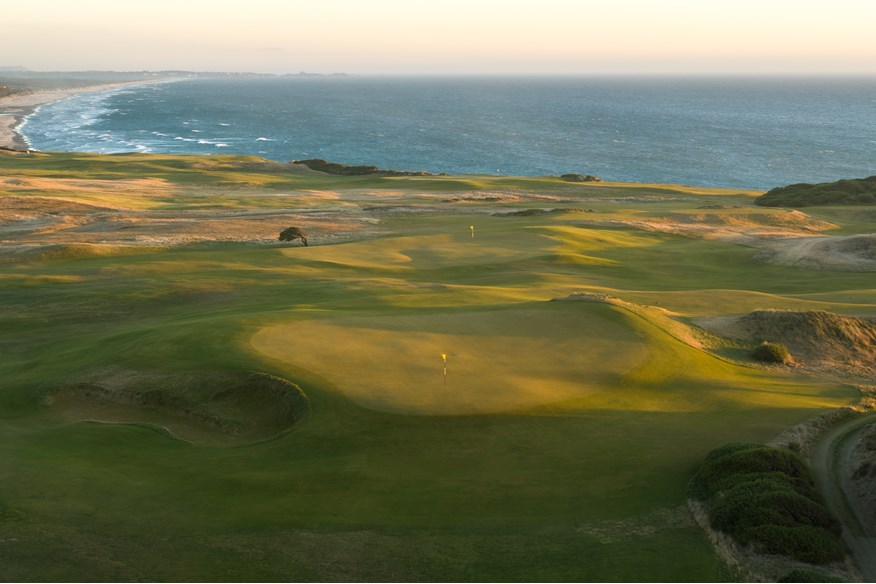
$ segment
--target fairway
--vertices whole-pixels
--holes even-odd
[[[661,185],[570,184],[551,177],[346,177],[296,173],[283,164],[233,157],[39,154],[23,158],[0,153],[3,253],[0,263],[0,472],[0,551],[6,580],[417,581],[713,581],[733,578],[686,509],[687,483],[705,453],[726,441],[768,441],[793,424],[858,400],[859,392],[848,382],[800,368],[758,366],[740,342],[708,337],[693,325],[701,318],[734,317],[761,308],[808,308],[858,315],[876,313],[873,275],[756,261],[759,251],[787,237],[819,237],[811,228],[865,229],[837,213],[806,208],[810,218],[783,219],[784,209],[751,209],[754,192]],[[305,230],[310,246],[276,242],[279,231],[293,225]],[[47,199],[67,201],[55,213]]]

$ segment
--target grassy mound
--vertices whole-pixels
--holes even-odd
[[[705,499],[709,505],[709,521],[714,529],[725,532],[744,545],[752,545],[762,553],[784,555],[802,561],[821,564],[842,560],[845,552],[840,539],[841,527],[818,496],[809,468],[800,455],[790,450],[773,448],[752,444],[729,444],[709,453],[692,483],[692,493],[698,498]]]
[[[869,205],[876,204],[876,175],[868,178],[841,180],[835,182],[814,184],[800,183],[772,189],[755,201],[756,205],[772,207],[799,207],[833,205]]]
[[[223,372],[167,374],[111,369],[95,372],[49,386],[40,393],[40,399],[64,420],[148,425],[164,429],[175,437],[200,445],[235,446],[266,440],[282,433],[307,416],[309,410],[308,399],[297,386],[280,378],[256,372]]]

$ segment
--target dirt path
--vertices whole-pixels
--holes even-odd
[[[876,423],[876,414],[853,418],[835,427],[825,434],[812,451],[811,462],[819,487],[826,500],[827,504],[844,525],[843,537],[852,553],[865,582],[876,582],[876,526],[858,519],[865,516],[861,508],[861,503],[854,494],[851,483],[851,470],[849,466],[851,452],[857,437],[868,425]]]

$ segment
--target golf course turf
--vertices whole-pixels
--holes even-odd
[[[660,185],[569,183],[550,177],[348,177],[295,173],[286,166],[246,157],[52,154],[0,155],[0,202],[3,206],[0,271],[0,552],[3,580],[185,580],[712,581],[731,577],[685,508],[686,485],[706,452],[726,442],[761,442],[818,413],[858,401],[858,390],[842,382],[803,375],[792,367],[762,367],[747,359],[750,349],[731,342],[700,348],[666,325],[688,327],[698,317],[738,315],[762,308],[808,309],[872,315],[876,298],[872,273],[829,271],[753,260],[772,236],[814,237],[829,223],[849,236],[869,227],[815,206],[788,222],[785,210],[753,207],[759,193]],[[266,374],[299,397],[287,418],[238,439],[193,439],[157,430],[168,402],[149,402],[141,420],[127,400],[124,417],[101,419],[99,408],[82,414],[82,396],[67,409],[46,403],[47,391],[130,371],[194,402],[209,402],[212,390],[191,390],[191,380]],[[272,402],[258,391],[258,407],[238,397],[222,406],[227,419],[265,420]],[[612,302],[560,300],[578,292],[604,294],[647,309],[633,310]],[[275,241],[282,228],[301,226],[311,245]],[[568,212],[515,215],[495,214],[523,209],[569,208]],[[47,201],[69,206],[55,213]]]

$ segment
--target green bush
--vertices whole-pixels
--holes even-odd
[[[737,539],[745,543],[753,543],[760,552],[788,556],[801,561],[816,564],[823,564],[843,560],[845,553],[842,542],[836,535],[822,528],[807,525],[797,526],[762,525],[744,530]]]
[[[732,487],[735,481],[739,480],[738,475],[748,475],[752,473],[781,473],[791,478],[798,478],[807,480],[811,482],[809,469],[800,455],[790,450],[763,447],[741,450],[704,462],[699,473],[700,479],[710,495],[720,490]]]
[[[764,342],[753,351],[752,356],[756,360],[769,363],[778,363],[783,364],[790,363],[792,359],[789,351],[785,345],[777,343]]]
[[[778,482],[771,480],[754,480],[739,484],[715,498],[710,509],[710,521],[715,528],[730,533],[740,533],[749,528],[767,524],[783,526],[809,525],[822,528],[839,535],[841,530],[839,524],[822,504],[811,499]]]
[[[742,545],[752,544],[764,553],[781,554],[812,563],[826,563],[844,557],[844,549],[840,539],[841,526],[822,502],[817,492],[810,470],[801,456],[792,450],[742,443],[730,443],[715,449],[707,454],[700,470],[691,482],[691,495],[705,499],[709,505],[709,520],[713,527],[730,535]]]
[[[736,473],[714,483],[715,491],[717,492],[729,490],[741,484],[758,481],[764,486],[770,485],[777,490],[789,489],[815,501],[821,501],[814,484],[809,476],[791,476],[781,471],[772,471],[766,472],[758,471],[749,473]]]
[[[733,442],[734,443],[727,443],[712,450],[706,455],[705,460],[707,461],[712,460],[741,451],[764,447],[762,444]]]

